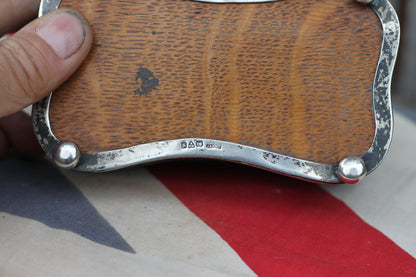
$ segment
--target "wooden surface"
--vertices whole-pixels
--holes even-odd
[[[216,4],[176,0],[71,1],[63,0],[61,7],[72,7],[82,11],[93,26],[95,41],[93,49],[87,60],[74,76],[53,94],[50,115],[52,130],[58,139],[74,141],[85,153],[115,149],[155,141],[193,137],[223,140],[263,148],[291,156],[323,163],[335,163],[348,155],[361,155],[369,149],[374,135],[371,88],[380,50],[382,35],[379,20],[370,8],[348,0],[283,0],[275,2],[254,4]]]

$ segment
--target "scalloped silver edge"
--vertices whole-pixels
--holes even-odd
[[[148,143],[121,149],[94,153],[81,153],[80,161],[75,169],[82,171],[98,172],[112,170],[135,165],[148,163],[162,160],[180,158],[207,158],[224,160],[246,164],[298,178],[320,183],[342,183],[338,173],[338,165],[318,163],[290,157],[261,149],[229,142],[200,138],[186,138],[182,139],[171,140]],[[383,161],[391,142],[393,126],[390,91],[392,75],[399,45],[400,29],[398,18],[394,9],[388,0],[375,0],[370,5],[381,21],[383,32],[383,39],[378,63],[373,84],[373,105],[375,121],[375,135],[370,149],[361,157],[365,163],[368,173],[372,172]],[[51,129],[49,118],[49,109],[51,94],[34,105],[33,114],[33,124],[36,136],[48,157],[52,158],[53,152],[61,142],[56,138]],[[61,0],[41,0],[39,16],[58,8]],[[198,0],[203,2],[230,3],[268,2],[268,0],[211,0]]]

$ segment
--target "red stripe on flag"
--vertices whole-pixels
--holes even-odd
[[[351,209],[315,184],[305,182],[252,168],[218,162],[183,162],[150,166],[150,171],[194,213],[221,236],[240,256],[252,270],[260,276],[402,276],[407,275],[416,276],[416,260],[381,233],[361,220]]]

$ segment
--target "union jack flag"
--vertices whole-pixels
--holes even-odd
[[[330,186],[317,185],[248,167],[215,161],[189,161],[130,168],[108,173],[94,174],[59,170],[46,160],[30,161],[11,156],[0,161],[0,276],[252,276],[416,276],[416,170],[414,141],[416,125],[399,113],[396,117],[396,131],[390,153],[379,169],[359,184]]]

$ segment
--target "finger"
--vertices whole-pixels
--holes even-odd
[[[75,11],[66,9],[54,11],[34,21],[27,25],[13,36],[0,42],[0,117],[16,112],[46,96],[72,74],[88,54],[92,41],[92,31],[84,18]]]
[[[6,33],[15,32],[27,23],[35,18],[36,18],[39,8],[40,0],[0,0],[0,37]]]
[[[35,136],[33,131],[31,119],[28,115],[23,112],[19,112],[14,114],[0,119],[0,126],[3,131],[3,134],[7,137],[7,141],[14,150],[19,154],[26,157],[37,157],[43,155],[43,151],[40,146]]]

